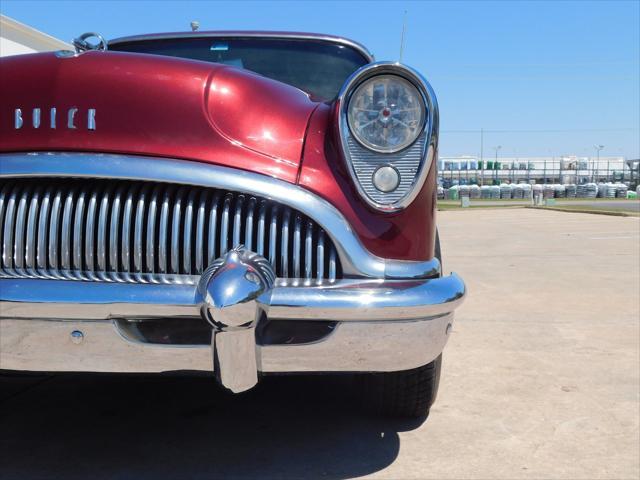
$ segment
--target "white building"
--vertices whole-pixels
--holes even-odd
[[[632,172],[624,157],[611,157],[607,156],[593,157],[562,156],[556,157],[528,157],[516,158],[510,157],[486,158],[482,161],[476,157],[469,156],[461,157],[440,157],[438,161],[438,174],[440,182],[446,186],[458,184],[470,184],[487,185],[505,183],[557,183],[566,184],[573,183],[578,184],[592,182],[621,181],[626,182],[632,181]]]
[[[39,31],[6,16],[0,14],[0,57],[21,54],[49,51],[62,50],[74,50],[72,45]]]

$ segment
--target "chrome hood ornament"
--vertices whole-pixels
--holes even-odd
[[[72,43],[74,46],[77,53],[80,53],[93,50],[106,51],[108,48],[106,40],[99,34],[92,32],[87,32],[74,39]],[[92,38],[95,38],[99,41],[95,42],[90,42],[87,40]]]

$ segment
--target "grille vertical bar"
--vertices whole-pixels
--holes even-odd
[[[36,267],[37,241],[36,237],[37,233],[38,212],[40,203],[40,199],[42,191],[42,187],[37,187],[31,199],[29,210],[27,228],[26,250],[25,254],[26,266],[30,274],[34,274]]]
[[[202,191],[199,198],[196,215],[196,231],[195,238],[196,242],[195,249],[195,272],[203,271],[205,262],[205,231],[206,211],[207,193],[206,191]]]
[[[16,197],[18,193],[18,187],[14,187],[9,196],[7,203],[4,222],[3,237],[2,266],[6,269],[13,269],[13,264],[12,262],[13,258],[12,254],[13,246],[14,219],[16,204]]]
[[[41,203],[38,221],[37,244],[36,267],[38,271],[47,271],[47,248],[48,226],[48,220],[50,208],[50,200],[52,193],[52,188],[48,186],[46,193],[45,193]]]
[[[49,269],[53,271],[55,276],[59,275],[58,271],[59,271],[58,257],[59,255],[58,244],[60,221],[61,200],[62,192],[59,187],[55,194],[51,208],[51,214],[49,224],[49,240],[48,249],[49,253],[48,258]]]
[[[25,232],[28,198],[28,191],[26,188],[20,197],[18,204],[16,218],[16,228],[13,259],[16,270],[20,271],[24,268],[25,238]]]
[[[188,281],[189,276],[201,274],[211,262],[236,246],[242,244],[268,258],[279,278],[299,278],[306,282],[338,279],[341,272],[334,245],[322,229],[311,219],[285,205],[251,195],[205,188],[146,182],[49,178],[42,179],[0,178],[0,241],[2,276],[11,276],[129,282],[166,281]]]

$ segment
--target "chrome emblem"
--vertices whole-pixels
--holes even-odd
[[[82,116],[84,117],[86,130],[92,131],[96,131],[96,109],[90,108],[82,113],[78,107],[72,107],[67,110],[66,119],[66,128],[71,129],[83,128],[79,122]],[[35,129],[39,129],[43,123],[42,120],[42,113],[40,108],[33,108],[31,115],[31,126]],[[24,125],[24,119],[22,109],[16,108],[14,111],[14,129],[21,129]],[[57,129],[57,108],[53,107],[49,109],[49,128],[53,129]]]

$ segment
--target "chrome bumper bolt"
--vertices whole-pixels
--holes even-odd
[[[70,335],[72,343],[76,344],[81,344],[84,339],[84,333],[78,330],[75,330],[70,333]]]

